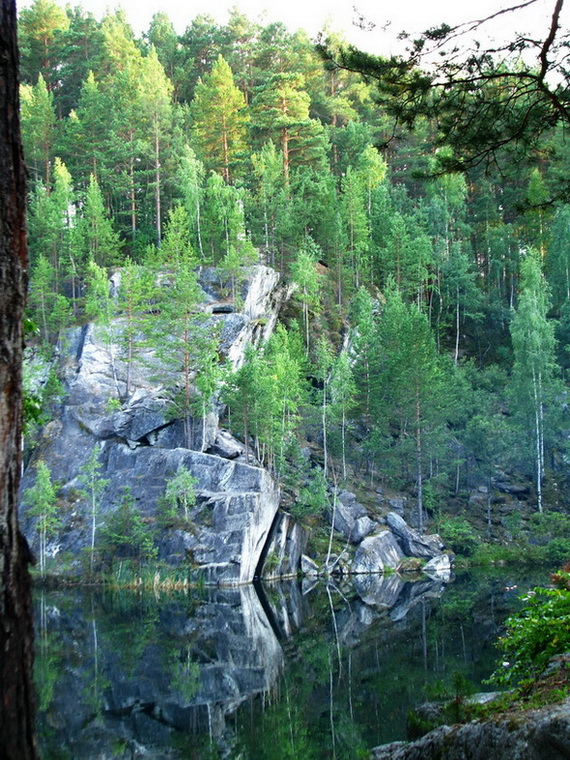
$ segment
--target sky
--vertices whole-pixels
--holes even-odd
[[[121,6],[137,35],[147,30],[152,16],[159,10],[166,12],[170,17],[178,33],[182,33],[196,15],[203,13],[213,16],[216,21],[223,23],[227,21],[229,9],[234,6],[251,18],[265,22],[283,21],[292,32],[301,27],[313,37],[328,23],[334,31],[341,31],[349,41],[363,49],[383,55],[402,51],[396,35],[401,31],[418,32],[445,21],[452,25],[488,15],[500,8],[520,4],[526,0],[478,0],[468,9],[467,4],[453,0],[187,0],[69,0],[71,6],[80,5],[99,19],[108,11]],[[495,26],[498,32],[511,36],[513,31],[521,31],[523,27],[545,36],[548,26],[549,15],[554,5],[554,0],[537,0],[531,8],[502,16]],[[366,31],[359,29],[354,22],[361,16],[370,28]],[[34,0],[19,0],[19,8],[30,6]],[[55,0],[64,6],[66,0]]]

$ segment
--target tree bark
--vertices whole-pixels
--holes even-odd
[[[19,532],[17,521],[18,494],[21,466],[22,416],[21,366],[22,354],[22,319],[27,280],[26,230],[25,225],[25,173],[20,139],[18,61],[15,0],[0,0],[0,691],[0,756],[5,760],[35,760],[37,753],[34,735],[34,695],[32,677],[33,641],[30,587],[28,568],[30,554],[25,540]]]

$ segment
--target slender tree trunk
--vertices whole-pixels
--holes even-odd
[[[186,320],[184,338],[184,364],[185,386],[185,428],[187,448],[192,450],[193,438],[191,429],[190,416],[190,344],[189,340],[190,336],[189,315],[186,313]]]
[[[416,396],[416,454],[417,476],[417,498],[418,520],[418,529],[421,535],[423,532],[423,485],[422,460],[423,456],[422,447],[421,420],[421,407],[419,393]]]
[[[343,399],[343,405],[341,427],[341,435],[342,457],[343,479],[345,481],[347,476],[346,461],[346,412],[344,406],[345,402]]]
[[[245,451],[244,450],[246,464],[250,463],[249,462],[249,444],[248,421],[248,414],[247,403],[244,403],[243,412],[244,441]]]
[[[460,314],[459,291],[459,285],[457,285],[456,292],[456,338],[455,343],[454,364],[457,365],[458,361],[459,350],[460,334]]]
[[[93,474],[91,482],[91,510],[92,514],[91,537],[91,559],[90,564],[91,572],[93,575],[94,567],[94,556],[96,533],[96,521],[97,505],[95,487],[95,477]]]
[[[486,502],[487,510],[487,526],[488,538],[491,538],[492,525],[491,516],[491,477],[489,474],[487,482],[487,498]]]
[[[539,513],[543,513],[542,496],[543,462],[541,448],[541,441],[542,437],[541,432],[540,407],[541,407],[539,396],[538,382],[535,370],[533,369],[533,388],[535,412],[535,434],[536,456],[536,475],[537,497],[537,505]]]
[[[324,459],[323,464],[323,469],[324,475],[326,478],[328,471],[328,438],[327,434],[326,411],[327,380],[325,378],[323,382],[323,391],[322,414],[323,447],[323,455]]]
[[[160,160],[160,152],[159,129],[158,120],[155,118],[155,143],[154,147],[155,151],[155,205],[156,223],[157,247],[160,247],[162,235],[161,224],[161,183]]]
[[[283,167],[284,181],[286,186],[290,185],[289,184],[290,167],[289,144],[289,134],[287,128],[284,128],[282,132],[282,140],[281,140],[283,156]]]
[[[132,239],[134,240],[136,233],[136,200],[134,176],[134,157],[131,151],[129,166],[129,189],[131,212],[131,231]]]
[[[197,184],[196,207],[196,227],[199,249],[202,262],[204,258],[204,253],[201,232],[201,213],[200,202],[198,194],[198,186]]]
[[[38,757],[34,735],[35,699],[32,679],[33,637],[30,583],[27,567],[31,557],[27,543],[19,531],[17,520],[18,493],[21,470],[22,410],[21,369],[23,339],[22,332],[22,318],[27,282],[27,263],[25,217],[25,172],[20,140],[16,8],[14,0],[0,0],[0,344],[2,348],[0,355],[0,756],[4,760],[34,760]]]

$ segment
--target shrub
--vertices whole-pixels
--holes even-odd
[[[101,531],[100,549],[103,559],[110,561],[119,558],[132,558],[139,561],[154,560],[158,552],[154,545],[152,532],[149,526],[144,522],[140,513],[135,505],[133,496],[129,487],[124,487],[121,503],[117,510],[109,515]]]
[[[536,678],[542,673],[553,656],[570,650],[570,566],[566,566],[564,570],[551,577],[557,587],[548,589],[537,587],[527,595],[524,609],[508,618],[506,622],[506,634],[499,639],[498,645],[504,655],[503,664],[491,675],[491,680],[499,684],[511,685],[528,682]]]
[[[551,511],[540,513],[534,514],[530,519],[530,523],[531,529],[535,536],[548,540],[565,537],[570,534],[570,518],[567,514]]]
[[[468,556],[472,555],[480,542],[479,537],[467,520],[458,517],[441,520],[439,529],[439,533],[445,544],[450,547],[456,553],[464,556]]]

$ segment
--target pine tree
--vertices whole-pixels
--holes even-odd
[[[321,123],[309,117],[310,97],[303,88],[304,82],[301,75],[294,73],[280,73],[270,77],[259,90],[252,104],[252,129],[266,139],[270,138],[279,146],[282,155],[285,184],[289,183],[292,166],[307,164],[323,165],[325,145],[324,132]]]
[[[154,197],[154,216],[157,245],[160,246],[162,235],[162,167],[165,144],[170,135],[172,127],[172,84],[166,75],[157,55],[156,49],[152,46],[149,54],[142,60],[138,83],[140,90],[140,103],[142,111],[141,115],[145,122],[145,138],[146,150],[151,157],[152,172],[153,178],[152,186]]]
[[[35,86],[27,85],[22,85],[21,92],[22,139],[25,158],[27,165],[35,177],[36,181],[41,178],[46,187],[50,188],[51,178],[51,167],[56,136],[56,118],[53,95],[48,89],[41,73]]]
[[[198,82],[192,107],[194,143],[197,151],[207,169],[213,170],[221,174],[225,181],[229,182],[239,175],[244,152],[246,148],[246,131],[249,118],[244,97],[234,83],[232,72],[227,62],[220,54],[210,73]]]
[[[35,0],[30,7],[22,9],[19,18],[19,30],[20,44],[22,48],[22,65],[24,76],[30,81],[36,81],[37,76],[42,76],[48,84],[51,90],[58,86],[55,76],[58,66],[62,35],[69,27],[69,20],[63,8],[50,0]]]
[[[426,462],[426,443],[434,439],[434,435],[442,421],[442,409],[445,405],[443,379],[434,339],[427,317],[413,304],[409,305],[404,302],[396,285],[392,280],[386,292],[386,302],[377,326],[377,330],[373,340],[375,350],[371,362],[371,386],[370,401],[371,415],[377,441],[384,440],[388,447],[384,452],[396,456],[396,461],[401,458],[397,471],[408,456],[415,460],[415,480],[417,499],[418,527],[423,531],[423,496]]]
[[[132,372],[137,356],[142,352],[146,345],[144,334],[145,327],[148,321],[148,314],[151,310],[151,305],[156,289],[154,273],[152,269],[134,264],[130,258],[123,263],[121,270],[121,281],[118,296],[117,311],[122,316],[123,325],[119,332],[117,339],[121,358],[126,364],[125,392],[128,399],[131,392]]]
[[[89,181],[89,185],[83,206],[81,220],[79,224],[85,248],[85,259],[94,261],[100,267],[110,267],[119,263],[121,246],[119,235],[114,231],[112,222],[105,207],[103,197],[96,177],[92,174]]]
[[[193,399],[193,381],[197,352],[196,337],[203,328],[203,316],[199,309],[201,294],[195,271],[196,260],[190,255],[173,262],[169,262],[167,270],[159,269],[157,273],[160,284],[156,291],[156,314],[147,323],[147,333],[152,347],[155,351],[162,369],[160,371],[165,383],[173,383],[174,389],[172,401],[174,414],[183,420],[187,448],[193,448],[194,442],[192,423]],[[168,240],[169,230],[167,229],[165,244]]]
[[[252,154],[253,171],[257,181],[257,190],[255,199],[252,203],[251,214],[257,216],[261,210],[260,221],[262,231],[258,238],[263,241],[263,247],[268,258],[268,262],[271,266],[275,266],[277,250],[277,229],[279,213],[285,203],[283,196],[283,187],[284,183],[282,158],[276,149],[274,143],[270,141],[265,143],[260,152]]]

